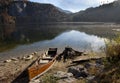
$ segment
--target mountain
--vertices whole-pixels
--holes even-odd
[[[58,10],[64,13],[68,14],[72,14],[72,12],[67,10],[64,10],[60,8],[57,8]]]
[[[113,2],[108,4],[104,4],[98,7],[92,8],[94,7],[89,8],[84,11],[81,11],[72,15],[73,22],[74,21],[78,21],[82,22],[80,21],[85,22],[120,22],[120,2],[116,1]]]
[[[13,0],[0,0],[0,24],[3,24],[1,25],[0,26],[1,27],[3,28],[0,28],[0,42],[1,40],[12,39],[14,34],[16,37],[16,30],[17,32],[15,25],[18,24],[29,24],[38,23],[55,22],[67,21],[69,16],[69,14],[65,12],[63,12],[64,10],[63,11],[58,9],[58,7],[56,7],[53,5],[49,4],[45,4],[32,2],[25,0],[17,0],[19,1]],[[21,32],[23,32],[22,30]]]
[[[15,2],[9,6],[9,13],[11,16],[15,16],[17,18],[17,22],[21,23],[21,21],[22,23],[24,19],[26,23],[27,21],[28,23],[33,22],[58,22],[67,20],[68,15],[66,15],[68,14],[59,10],[58,9],[58,8],[50,4],[45,4],[30,2],[24,2],[26,3],[22,2],[19,1]]]
[[[13,1],[8,5],[7,6],[7,11],[8,15],[16,17],[16,22],[19,23],[28,23],[43,22],[55,22],[66,21],[68,18],[68,13],[62,11],[62,8],[61,11],[57,8],[59,7],[55,7],[54,5],[48,4],[37,3],[28,1],[20,0],[22,1]]]

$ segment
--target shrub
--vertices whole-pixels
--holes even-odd
[[[115,63],[119,62],[120,58],[120,36],[118,37],[106,42],[106,52],[107,60],[111,63]]]

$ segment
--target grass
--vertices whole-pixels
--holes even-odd
[[[58,78],[56,78],[51,74],[46,74],[42,77],[42,81],[40,82],[45,83],[57,83]]]
[[[120,36],[119,36],[115,38],[114,38],[111,40],[106,42],[106,55],[107,57],[103,59],[105,67],[103,72],[97,75],[95,80],[96,80],[97,83],[120,83]]]

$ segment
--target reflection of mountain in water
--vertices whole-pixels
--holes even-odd
[[[69,46],[74,47],[78,49],[85,49],[92,50],[90,49],[97,50],[100,48],[100,47],[105,45],[104,40],[104,39],[98,37],[93,35],[89,35],[83,32],[81,32],[74,30],[70,30],[72,31],[65,32],[60,35],[56,37],[52,40],[44,42],[46,45],[52,47],[52,46],[56,47],[60,48],[58,47],[62,47]],[[39,46],[39,43],[38,44]]]
[[[4,35],[6,39],[5,40],[5,41],[9,40],[8,41],[12,40],[10,41],[16,42],[14,41],[21,42],[25,42],[23,43],[27,42],[25,43],[30,42],[34,42],[42,40],[51,39],[55,37],[55,36],[59,34],[65,30],[67,29],[65,28],[60,29],[59,26],[57,29],[57,25],[47,24],[43,25],[45,24],[34,24],[20,25],[16,25],[13,24],[9,25],[0,25],[5,28],[0,28],[0,33],[1,31],[0,36],[1,36],[0,40],[2,38],[2,34],[4,31]]]
[[[65,47],[66,46],[70,46],[75,49],[82,50],[91,50],[98,51],[99,49],[100,48],[105,46],[104,39],[101,38],[93,35],[89,35],[85,33],[74,30],[70,30],[72,31],[68,31],[61,34],[57,36],[51,40],[47,40],[41,41],[35,43],[23,45],[21,45],[9,51],[4,52],[0,53],[0,56],[10,56],[8,57],[12,56],[21,55],[35,51],[38,51],[46,49],[50,47],[56,47],[60,49]]]

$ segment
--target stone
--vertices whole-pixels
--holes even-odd
[[[38,53],[35,51],[34,54],[35,55]]]
[[[88,81],[89,79],[89,81],[94,79],[96,77],[94,76],[90,76],[86,78]]]
[[[88,53],[87,52],[83,52],[83,55],[88,55]]]
[[[34,53],[30,54],[33,55],[34,55]]]
[[[54,77],[61,79],[72,77],[73,77],[73,74],[71,73],[69,73],[61,71],[57,71],[54,75]]]
[[[39,79],[36,79],[29,82],[30,83],[41,83]]]
[[[16,58],[11,58],[12,61],[18,61],[18,59]]]
[[[85,66],[80,65],[78,66],[74,66],[69,68],[68,71],[68,72],[72,73],[75,78],[84,77],[84,78],[88,76],[89,75],[86,68],[83,67]]]
[[[9,63],[13,60],[9,59],[4,61],[5,63]]]
[[[103,62],[102,59],[98,59],[97,61],[96,59],[96,64],[101,64],[102,66]]]
[[[22,60],[26,59],[25,55],[23,58],[22,56]]]
[[[16,58],[20,60],[21,58],[22,57],[18,57]]]
[[[62,79],[58,80],[57,83],[76,83],[76,79],[71,77],[70,78]]]
[[[57,71],[54,75],[54,77],[58,78],[59,80],[58,79],[57,83],[75,83],[76,79],[74,78],[72,73],[69,73],[61,71]]]
[[[33,59],[33,55],[29,55],[26,57],[25,58],[26,61],[29,60]]]
[[[96,64],[94,63],[87,63],[85,64],[85,68],[87,68],[87,69],[91,67],[96,67]]]

